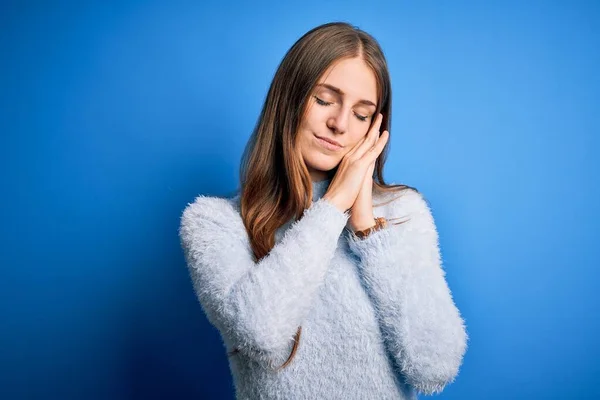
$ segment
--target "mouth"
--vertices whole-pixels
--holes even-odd
[[[329,150],[334,151],[341,150],[343,147],[340,143],[334,140],[323,137],[321,137],[317,135],[315,135],[316,141],[323,147]]]

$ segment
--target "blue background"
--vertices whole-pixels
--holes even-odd
[[[438,224],[447,277],[456,302],[466,320],[471,340],[459,378],[438,397],[446,399],[600,399],[600,386],[594,383],[600,373],[599,290],[600,161],[600,7],[598,2],[390,2],[304,1],[291,4],[253,2],[245,6],[229,2],[144,2],[127,1],[63,5],[3,3],[0,10],[0,168],[1,174],[0,399],[136,399],[165,398],[226,399],[234,396],[226,358],[218,333],[206,320],[191,288],[177,234],[181,210],[199,194],[226,195],[236,189],[240,158],[277,65],[291,44],[313,26],[334,20],[349,21],[374,35],[384,48],[390,67],[394,94],[391,151],[385,172],[389,181],[407,183],[420,189],[430,201]]]

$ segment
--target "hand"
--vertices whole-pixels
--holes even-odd
[[[372,177],[372,166],[377,158],[381,153],[389,137],[388,131],[384,131],[379,136],[379,130],[383,118],[382,114],[378,114],[376,121],[362,140],[353,147],[343,158],[339,165],[335,175],[327,191],[323,197],[334,205],[340,210],[344,212],[351,208],[354,204],[363,186],[366,175],[370,169]]]
[[[354,203],[352,206],[349,221],[350,226],[353,231],[362,230],[369,228],[375,225],[375,218],[373,212],[372,199],[373,179],[373,175],[375,164],[375,160],[369,167],[365,175],[362,186]]]

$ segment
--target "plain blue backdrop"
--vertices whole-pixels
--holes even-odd
[[[600,135],[600,6],[598,2],[478,2],[450,1],[390,2],[306,1],[289,3],[175,2],[104,2],[96,4],[4,3],[0,9],[0,165],[2,194],[0,212],[0,399],[232,399],[233,387],[219,334],[206,320],[192,290],[177,235],[181,211],[199,194],[226,195],[237,188],[239,161],[279,61],[295,40],[312,27],[334,20],[350,21],[379,39],[389,62],[393,88],[393,120],[386,180],[416,186],[429,200],[436,218],[447,277],[456,302],[466,320],[471,341],[458,379],[437,397],[447,399],[600,399],[600,386],[593,384],[600,374],[599,313]]]

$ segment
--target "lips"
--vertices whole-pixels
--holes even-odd
[[[343,147],[340,143],[332,139],[330,139],[316,135],[314,135],[318,138],[327,142],[331,143],[331,144],[339,147]]]
[[[339,151],[344,148],[337,142],[331,139],[320,137],[316,135],[314,136],[315,140],[320,147],[331,152],[337,152]]]

